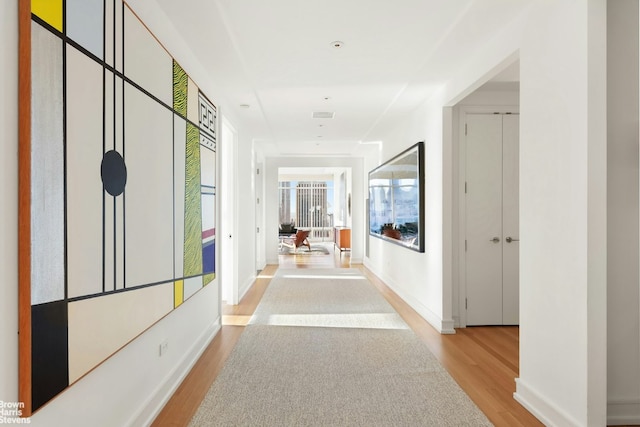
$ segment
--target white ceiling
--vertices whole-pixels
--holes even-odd
[[[269,155],[356,155],[367,146],[360,143],[369,141],[375,126],[414,109],[444,84],[455,70],[459,69],[481,44],[526,7],[530,0],[320,0],[156,0],[198,58],[209,76],[219,82],[229,106],[252,130],[257,147]],[[517,70],[510,69],[498,77],[500,81],[517,81]],[[334,112],[334,119],[313,119],[312,112]],[[333,41],[343,41],[343,48],[333,48]]]

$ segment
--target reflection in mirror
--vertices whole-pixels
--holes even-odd
[[[370,234],[420,252],[424,252],[424,234],[423,230],[424,218],[424,190],[423,186],[424,178],[424,153],[423,142],[419,142],[410,148],[369,173],[369,214]]]

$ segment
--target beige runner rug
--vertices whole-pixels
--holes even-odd
[[[368,280],[356,269],[283,269],[272,280],[250,323],[191,421],[192,426],[492,426],[488,420]]]

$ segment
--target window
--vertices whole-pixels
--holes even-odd
[[[307,229],[311,230],[310,238],[331,238],[333,223],[333,181],[299,181],[279,181],[279,224],[293,224],[296,228]]]

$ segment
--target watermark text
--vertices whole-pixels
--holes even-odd
[[[4,401],[0,400],[0,425],[30,424],[30,418],[23,418],[23,412],[25,406],[24,402],[20,402]]]

